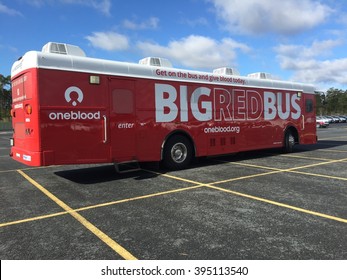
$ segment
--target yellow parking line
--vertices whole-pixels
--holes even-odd
[[[318,144],[322,144],[320,143],[319,142],[322,141],[323,141],[335,139],[339,139],[343,138],[347,139],[347,136],[345,135],[343,136],[330,137],[324,138],[318,139],[318,140]]]
[[[320,165],[347,161],[347,157],[343,159],[333,160],[286,169],[282,169],[238,162],[219,161],[229,164],[258,168],[272,171],[266,172],[229,179],[208,183],[203,183],[188,179],[168,174],[147,170],[143,170],[161,176],[188,183],[193,184],[194,186],[162,192],[114,201],[73,209],[68,206],[32,179],[21,170],[17,170],[19,173],[53,200],[66,211],[15,221],[0,224],[0,227],[42,219],[53,217],[66,214],[70,214],[76,218],[75,215],[80,216],[77,212],[108,206],[116,204],[122,203],[159,196],[204,187],[217,189],[237,195],[283,207],[318,216],[342,222],[346,222],[346,220],[344,219],[328,215],[281,203],[254,196],[217,187],[213,185],[251,178],[285,172],[290,172],[307,175],[340,180],[347,180],[347,178],[303,172],[296,170]],[[85,226],[89,229],[88,227],[81,222]]]
[[[215,186],[213,185],[219,184],[224,182],[228,182],[237,180],[241,180],[241,178],[250,178],[254,177],[261,176],[261,174],[255,174],[253,175],[245,176],[228,180],[214,182],[212,183],[203,184],[205,187],[221,191],[239,196],[266,203],[293,210],[312,215],[340,222],[347,223],[347,219],[340,218],[335,216],[329,215],[322,213],[313,211],[298,207],[278,202],[247,194],[230,190]],[[185,181],[187,180],[179,177],[166,174],[162,174],[163,176],[182,181],[182,179]],[[282,171],[275,171],[263,173],[265,175],[282,172]],[[196,181],[194,182],[197,184],[202,184]],[[188,180],[192,183],[195,181],[190,180]],[[340,161],[342,160],[337,160]]]
[[[44,215],[34,217],[18,220],[2,223],[0,224],[0,228],[18,224],[40,220],[54,217],[62,215],[65,215],[69,213],[70,212],[65,211],[61,211],[63,212],[60,212]]]
[[[345,177],[340,177],[327,175],[321,174],[312,173],[299,171],[294,170],[290,171],[287,172],[294,173],[305,175],[316,177],[320,177],[329,179],[333,179],[338,180],[347,181],[347,178]]]
[[[119,200],[115,201],[107,202],[89,206],[78,208],[73,211],[77,212],[82,211],[99,208],[99,207],[103,207],[118,204],[134,201],[144,199],[160,196],[175,193],[181,192],[194,189],[200,188],[204,186],[204,184],[199,184],[194,186],[183,188],[166,191],[136,197]]]
[[[15,172],[18,170],[0,170],[0,173],[6,173]]]
[[[260,169],[270,170],[281,171],[282,169],[275,168],[261,165],[250,164],[241,162],[237,162],[221,161],[219,160],[217,161],[222,162],[226,164],[230,164],[249,167]]]
[[[161,176],[174,179],[180,181],[186,182],[196,185],[202,185],[204,184],[193,180],[183,178],[168,174],[145,169],[143,169],[144,171],[155,174]]]
[[[25,171],[30,170],[34,170],[48,168],[53,168],[61,166],[59,165],[51,165],[53,166],[49,166],[33,167],[23,168],[19,170]],[[0,173],[5,173],[16,172],[20,169],[12,169],[8,170],[0,170]]]
[[[235,181],[240,179],[244,179],[249,178],[265,175],[268,175],[278,173],[286,172],[290,173],[294,173],[306,175],[320,177],[324,177],[324,178],[340,180],[347,181],[347,178],[320,174],[298,171],[297,170],[316,166],[320,165],[347,161],[346,157],[345,159],[332,160],[325,162],[318,163],[307,165],[292,168],[286,169],[282,169],[270,167],[259,165],[249,164],[237,162],[224,162],[226,163],[230,163],[230,164],[243,166],[252,167],[260,169],[271,170],[275,170],[272,172],[268,172],[257,174],[241,177],[236,178],[228,179],[221,181],[210,183],[213,184],[213,185],[223,183]]]
[[[329,152],[329,153],[333,152],[338,153],[347,153],[347,150],[343,150],[329,149],[319,149],[319,151],[325,152]]]
[[[306,168],[313,167],[321,165],[330,164],[334,163],[347,161],[347,158],[342,158],[344,159],[330,160],[325,160],[327,161],[312,164],[295,167],[287,169],[283,169],[272,167],[260,165],[251,164],[240,162],[233,162],[217,160],[220,162],[224,162],[222,163],[229,164],[243,166],[256,168],[260,169],[271,170],[281,172],[291,172],[298,169],[302,169]],[[271,172],[268,174],[272,174]],[[267,174],[269,173],[264,173]]]
[[[282,169],[271,167],[260,165],[249,164],[245,163],[237,162],[232,162],[222,161],[225,163],[229,163],[235,165],[245,166],[263,169],[273,170],[277,171],[286,172],[290,172],[295,170],[307,168],[312,167],[329,164],[347,161],[347,158],[342,158],[344,159],[330,160],[326,161],[317,163],[300,166],[287,169]]]
[[[281,207],[286,208],[297,211],[312,215],[321,217],[340,222],[347,223],[347,219],[340,218],[338,217],[325,214],[313,211],[308,210],[303,208],[297,207],[282,203],[266,199],[259,197],[246,194],[218,187],[208,184],[207,187],[218,190],[224,192],[239,196],[263,202]]]
[[[283,155],[279,155],[277,156],[292,158],[298,158],[312,160],[326,161],[330,161],[334,159],[320,158],[307,156],[293,155],[285,154],[281,154]]]
[[[287,169],[284,171],[289,171],[301,169],[312,167],[323,165],[325,165],[329,164],[342,162],[347,161],[347,158],[343,158],[343,159],[332,160],[324,162],[323,162],[312,164],[296,167]]]
[[[181,181],[188,181],[191,183],[199,184],[206,187],[243,197],[270,204],[304,213],[324,218],[340,222],[347,223],[347,219],[345,219],[330,215],[314,211],[309,210],[302,208],[286,204],[263,198],[243,193],[230,190],[215,186],[214,185],[233,181],[251,178],[278,173],[295,171],[297,169],[310,167],[329,163],[346,161],[347,159],[338,159],[340,160],[335,160],[328,162],[319,163],[298,167],[287,169],[278,169],[273,171],[262,173],[245,176],[219,181],[203,184],[199,182],[187,179],[181,178],[176,176],[165,174],[161,174],[162,176],[170,178]],[[159,174],[161,173],[154,172],[153,173]]]
[[[21,170],[17,170],[19,174],[20,174],[32,184],[57,204],[71,215],[85,227],[95,235],[102,241],[110,247],[117,253],[125,259],[130,260],[134,260],[138,259],[120,245],[99,229],[91,223],[81,215],[71,208],[61,200],[54,195]]]
[[[253,178],[262,176],[266,176],[269,175],[284,172],[281,170],[277,170],[273,171],[260,173],[249,175],[239,177],[228,179],[223,180],[214,182],[207,184],[208,185],[213,185],[225,183],[230,182],[241,180]]]
[[[166,191],[149,194],[130,198],[102,203],[83,207],[75,209],[72,209],[72,211],[77,212],[79,212],[98,208],[103,207],[119,204],[134,201],[144,199],[160,196],[169,194],[181,192],[198,188],[200,188],[204,185],[202,184],[193,186],[177,189]],[[12,221],[3,223],[0,224],[0,228],[3,227],[29,222],[44,219],[54,217],[62,215],[70,214],[71,211],[70,211],[64,211],[60,212],[44,215],[29,218],[25,219]]]

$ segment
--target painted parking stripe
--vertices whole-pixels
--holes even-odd
[[[232,179],[205,184],[202,185],[208,188],[217,190],[246,198],[274,205],[281,207],[312,215],[332,220],[344,223],[347,223],[347,219],[345,219],[338,217],[318,212],[309,210],[302,208],[282,203],[267,199],[247,194],[230,190],[216,186],[215,185],[215,184],[219,184],[225,181],[229,181],[236,180],[240,179],[242,177],[240,177]],[[167,174],[162,174],[163,176],[171,178],[178,180],[182,180],[182,178],[175,176],[169,175],[171,176],[167,176]],[[242,178],[250,178],[255,177],[261,175],[259,174],[253,174],[255,175],[245,176]],[[272,172],[267,172],[264,174],[268,175],[273,173],[277,173],[280,171],[274,171]],[[194,182],[197,184],[200,182]],[[337,161],[341,161],[343,160],[339,160]]]
[[[33,185],[47,196],[62,208],[66,211],[102,241],[110,247],[117,253],[125,259],[128,260],[134,260],[138,259],[120,245],[99,229],[91,223],[81,215],[71,208],[61,200],[54,195],[33,179],[21,170],[16,170],[20,174]]]
[[[281,157],[291,158],[295,158],[311,160],[326,161],[330,161],[334,159],[322,158],[307,156],[294,155],[284,154],[279,154],[281,155],[277,155]]]
[[[339,153],[347,153],[347,150],[343,150],[331,149],[321,149],[318,151],[323,152],[327,152],[332,153],[330,152]]]
[[[344,159],[330,160],[322,162],[305,165],[291,168],[286,169],[282,169],[260,165],[251,164],[239,162],[219,161],[227,164],[227,163],[235,165],[245,166],[248,167],[252,167],[261,169],[272,170],[282,172],[290,172],[302,169],[324,165],[336,163],[345,162],[347,161],[347,158],[342,158]]]
[[[302,166],[286,169],[281,169],[277,168],[251,164],[236,162],[232,162],[222,161],[225,163],[229,163],[235,165],[250,167],[260,169],[269,170],[273,170],[273,172],[266,172],[262,174],[264,175],[268,175],[276,173],[282,173],[286,172],[290,173],[294,173],[311,176],[315,177],[319,177],[338,180],[347,181],[347,177],[341,177],[328,175],[312,173],[308,172],[298,171],[298,169],[302,169],[310,167],[313,167],[317,165],[341,162],[347,161],[346,157],[343,159],[335,160],[331,160],[328,162],[313,164]],[[243,177],[239,177],[239,178],[228,179],[221,181],[210,183],[214,185],[229,182],[235,181],[241,179],[243,179]],[[245,177],[251,178],[254,177],[261,176],[261,174],[254,174],[256,175],[251,175]]]
[[[324,144],[325,146],[325,143],[320,143],[319,141],[324,141],[336,139],[347,139],[347,137],[345,135],[343,136],[329,137],[325,138],[321,138],[319,139],[318,144]]]
[[[97,204],[92,205],[74,209],[72,211],[79,212],[108,206],[129,202],[144,199],[156,197],[170,194],[175,193],[186,191],[203,187],[203,184],[198,184],[200,185],[195,185],[190,187],[186,187],[172,190],[160,192],[129,198]],[[3,227],[29,222],[50,218],[63,215],[70,214],[71,211],[63,211],[61,212],[57,212],[55,213],[38,216],[25,219],[18,220],[2,223],[0,224],[0,228]]]
[[[35,221],[45,219],[59,216],[69,214],[69,212],[65,211],[61,211],[63,212],[57,212],[55,213],[38,216],[33,217],[24,219],[18,220],[2,223],[0,224],[0,228],[14,225],[19,224]]]
[[[292,169],[299,169],[303,168],[312,167],[312,165],[307,165],[293,168],[289,169],[282,169],[238,162],[234,162],[222,161],[226,164],[232,164],[250,167],[264,169],[273,171],[266,172],[250,175],[224,180],[214,182],[207,184],[202,183],[184,178],[179,177],[168,174],[165,174],[149,170],[143,170],[154,174],[188,183],[195,184],[195,186],[178,189],[162,192],[131,198],[115,201],[108,202],[84,207],[72,210],[73,211],[76,212],[88,210],[96,208],[109,206],[111,205],[133,201],[178,192],[199,188],[205,186],[209,187],[215,185],[223,183],[263,176],[279,173],[286,172],[291,172],[306,175],[323,177],[332,179],[343,180],[347,180],[346,178],[339,177],[333,176],[316,174],[312,173],[297,171]],[[68,214],[72,211],[71,210],[68,211],[55,213],[21,220],[4,223],[0,225],[0,227],[42,219]],[[341,159],[339,160],[331,160],[325,163],[332,163],[337,162],[346,161],[347,159]],[[316,212],[305,210],[307,214],[308,213],[316,213]],[[319,213],[325,217],[329,217],[331,216]],[[293,207],[296,209],[300,209],[302,208]],[[321,165],[319,163],[313,165]],[[261,197],[261,201],[265,201]],[[242,194],[244,195],[250,197],[246,194]]]
[[[61,165],[51,165],[53,166],[48,166],[34,167],[30,167],[19,169],[23,171],[32,170],[44,169],[53,168],[59,167]],[[11,169],[7,170],[0,170],[0,173],[5,173],[18,172],[18,169]]]
[[[347,219],[340,218],[335,216],[325,214],[318,212],[313,211],[298,207],[278,202],[263,198],[239,192],[234,191],[219,187],[211,185],[207,185],[207,187],[235,195],[247,198],[254,200],[263,202],[281,207],[312,215],[332,220],[344,223],[347,223]]]
[[[217,190],[221,191],[246,198],[274,205],[281,207],[312,215],[332,220],[344,223],[347,223],[347,219],[342,218],[310,210],[290,205],[263,198],[243,193],[230,190],[216,186],[214,185],[234,181],[244,179],[253,178],[258,176],[267,175],[278,173],[287,172],[291,170],[303,168],[319,165],[326,163],[325,161],[324,163],[320,163],[303,166],[289,169],[283,169],[262,173],[256,174],[225,180],[208,183],[202,185],[208,188]],[[175,176],[166,174],[162,174],[162,176],[170,178],[181,181],[183,180],[186,181],[187,179],[182,178]],[[335,160],[327,163],[347,161],[347,159],[341,159],[339,160]],[[202,183],[190,180],[188,181],[193,182],[197,184],[201,184]]]
[[[338,180],[347,181],[347,178],[343,177],[340,177],[328,175],[312,173],[300,171],[293,170],[295,171],[289,171],[287,172],[294,173],[305,175],[316,177],[320,177],[330,179]]]

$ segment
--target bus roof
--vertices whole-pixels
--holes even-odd
[[[13,64],[11,71],[12,78],[14,78],[23,71],[32,68],[37,68],[61,70],[97,74],[101,74],[150,79],[180,81],[187,82],[213,84],[234,86],[238,86],[261,88],[272,88],[286,90],[300,91],[314,94],[315,90],[313,85],[301,83],[271,79],[258,78],[255,74],[248,77],[236,75],[222,74],[218,71],[212,72],[206,72],[174,68],[170,67],[170,64],[165,60],[164,66],[156,66],[140,63],[141,64],[85,57],[83,51],[80,51],[74,46],[68,49],[73,49],[73,54],[65,53],[54,53],[47,51],[30,51]]]

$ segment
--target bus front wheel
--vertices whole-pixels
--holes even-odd
[[[192,149],[193,149],[191,142],[183,135],[175,135],[170,137],[164,147],[163,162],[166,168],[173,170],[177,170],[186,168],[190,163],[192,159],[193,155]]]

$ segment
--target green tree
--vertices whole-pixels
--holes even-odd
[[[0,74],[0,120],[5,119],[10,117],[10,111],[12,102],[11,91],[11,77],[9,76],[4,76]]]
[[[324,92],[318,92],[315,94],[316,100],[316,114],[319,115],[325,115],[326,113],[326,106],[327,102],[326,100],[326,96]]]

